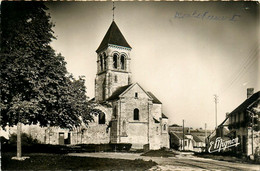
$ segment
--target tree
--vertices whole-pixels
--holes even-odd
[[[84,79],[81,77],[77,80],[70,75],[66,69],[66,62],[61,54],[56,55],[50,44],[54,38],[52,28],[54,25],[50,20],[50,15],[46,13],[47,7],[41,2],[2,2],[1,7],[1,29],[2,33],[1,46],[1,57],[0,61],[1,73],[1,100],[0,104],[1,110],[1,125],[3,128],[8,125],[11,126],[21,123],[26,124],[34,124],[38,123],[42,126],[58,126],[64,128],[73,128],[79,126],[84,122],[86,124],[93,119],[91,113],[97,113],[101,111],[95,110],[92,104],[88,103],[86,99],[86,89],[84,85]]]

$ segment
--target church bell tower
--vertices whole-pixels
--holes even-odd
[[[97,55],[97,72],[95,80],[95,100],[98,102],[103,102],[113,94],[118,88],[131,84],[132,79],[131,81],[130,60],[131,60],[130,56],[131,46],[127,42],[115,22],[113,21],[110,26],[107,32],[100,45],[96,51]]]

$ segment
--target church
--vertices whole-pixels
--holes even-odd
[[[133,148],[140,149],[147,144],[150,149],[159,149],[163,147],[169,148],[168,119],[162,112],[162,103],[150,92],[143,89],[140,84],[132,82],[131,67],[131,47],[126,40],[114,20],[113,21],[99,46],[96,51],[97,55],[97,72],[95,80],[95,97],[93,101],[99,104],[98,108],[104,112],[104,115],[99,115],[96,119],[97,127],[103,128],[100,133],[104,133],[97,137],[102,137],[103,141],[100,139],[98,143],[131,143]],[[108,134],[104,134],[105,130],[108,130]],[[90,130],[92,126],[96,127],[90,123]]]
[[[74,130],[62,129],[58,127],[39,127],[39,125],[22,125],[22,132],[30,135],[42,143],[51,144],[58,144],[62,145],[67,144],[107,144],[111,143],[116,144],[131,144],[131,149],[141,149],[145,148],[152,149],[169,148],[168,119],[162,112],[162,103],[150,92],[143,89],[140,84],[132,82],[131,67],[131,57],[130,53],[132,48],[127,42],[123,35],[114,21],[113,21],[99,46],[96,51],[97,55],[97,72],[95,80],[95,96],[91,101],[97,104],[97,108],[102,111],[102,114],[94,116],[94,121],[89,123],[87,126],[82,126]],[[16,128],[10,128],[8,134],[16,133]]]

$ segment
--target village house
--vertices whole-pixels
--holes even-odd
[[[260,131],[260,119],[259,121],[260,113],[260,92],[253,93],[254,90],[251,88],[247,90],[247,99],[229,114],[229,123],[228,127],[230,131],[231,140],[233,138],[234,138],[238,137],[240,145],[236,148],[234,150],[235,152],[244,154],[244,155],[248,156],[252,154],[253,155],[260,152],[260,137],[259,139]]]
[[[193,138],[190,134],[186,134],[174,132],[170,132],[170,144],[171,148],[178,150],[193,151]]]
[[[224,140],[230,140],[231,138],[231,136],[229,128],[228,129],[229,124],[230,116],[228,112],[226,115],[226,117],[223,122],[219,125],[218,126],[214,131],[210,134],[209,135],[207,139],[208,139],[208,142],[215,141],[217,137],[221,137],[223,141]],[[228,150],[227,148],[226,150]]]
[[[205,151],[205,145],[206,147],[205,140],[204,138],[201,138],[195,134],[191,133],[191,135],[193,138],[193,151],[196,152],[201,152]]]
[[[219,125],[218,126],[212,133],[210,133],[205,142],[206,142],[207,149],[207,151],[210,146],[210,142],[215,142],[218,137],[220,137],[223,141],[227,141],[231,140],[232,137],[230,131],[228,127],[229,126],[229,122],[230,118],[228,113],[227,112],[226,117],[223,122]],[[230,148],[225,148],[227,149],[222,149],[222,151],[226,151],[225,152],[233,150]]]
[[[184,127],[178,126],[174,125],[176,126],[171,126],[169,127],[170,143],[170,147],[177,150],[183,150],[188,151],[201,152],[205,151],[205,150],[206,145],[205,140],[206,131],[208,135],[210,132],[209,130],[207,131],[200,129],[193,129],[188,127]],[[183,133],[184,131],[184,135]],[[183,140],[184,138],[184,142]]]
[[[232,151],[235,153],[241,154],[247,156],[251,155],[256,155],[260,153],[260,142],[259,138],[260,128],[259,118],[260,112],[260,92],[253,93],[253,88],[249,88],[247,91],[247,99],[231,112],[226,114],[225,120],[215,129],[213,133],[209,135],[208,142],[216,141],[215,140],[217,137],[221,137],[222,140],[226,141],[238,138],[239,145],[235,147],[225,149],[224,151]]]

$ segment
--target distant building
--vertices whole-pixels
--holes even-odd
[[[193,151],[193,138],[190,134],[186,134],[174,132],[170,132],[170,144],[171,148],[178,150]],[[183,140],[184,138],[184,142]]]
[[[191,134],[193,138],[193,151],[197,152],[201,152],[205,151],[205,146],[206,146],[205,142],[205,138],[201,138],[195,134],[193,133],[191,133]]]
[[[232,139],[232,137],[230,131],[228,127],[229,125],[230,116],[231,115],[227,114],[225,120],[211,133],[210,133],[205,142],[206,142],[207,149],[209,147],[209,143],[211,142],[215,142],[215,140],[219,137],[221,137],[222,140],[227,141]],[[223,149],[222,151],[224,150],[225,152],[227,151],[231,151],[231,148],[225,148],[227,149]],[[232,148],[234,148],[233,146]]]
[[[201,152],[205,151],[206,144],[205,142],[206,136],[204,135],[209,134],[210,134],[210,130],[207,130],[207,133],[206,132],[205,130],[199,129],[193,129],[186,127],[183,128],[183,127],[175,125],[171,125],[169,128],[170,142],[170,148],[172,148],[178,150],[192,151],[197,152]],[[184,130],[184,135],[183,137],[183,132]],[[184,142],[183,140],[184,138]],[[183,147],[184,145],[184,149]]]
[[[209,137],[209,142],[214,141],[216,141],[214,140],[218,137],[220,137],[224,140],[229,140],[231,138],[230,135],[230,131],[228,127],[229,125],[230,116],[231,115],[227,114],[225,120],[219,125],[218,126],[210,135],[209,133],[208,139]]]

